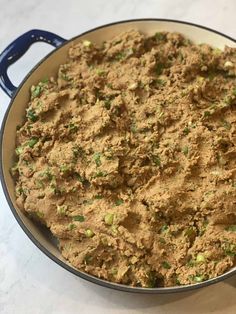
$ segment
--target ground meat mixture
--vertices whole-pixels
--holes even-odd
[[[130,30],[98,46],[86,40],[69,48],[67,63],[60,66],[57,77],[45,78],[31,89],[31,97],[26,110],[26,121],[17,131],[16,142],[17,161],[11,170],[16,182],[17,205],[26,213],[46,225],[58,240],[61,253],[75,268],[106,280],[133,286],[149,287],[170,286],[198,283],[222,274],[236,265],[236,54],[236,49],[227,47],[222,51],[205,44],[196,45],[180,34],[163,32],[148,37],[137,31]]]

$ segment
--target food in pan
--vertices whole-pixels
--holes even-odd
[[[170,286],[198,283],[217,276],[235,266],[236,256],[236,66],[236,49],[227,47],[222,51],[205,44],[196,45],[179,33],[160,32],[148,37],[134,30],[130,30],[99,46],[86,40],[69,48],[67,63],[60,66],[57,76],[43,79],[32,87],[24,124],[18,128],[16,138],[16,163],[11,170],[15,179],[17,204],[26,214],[46,225],[58,240],[61,253],[75,268],[106,280],[133,286],[149,287]]]

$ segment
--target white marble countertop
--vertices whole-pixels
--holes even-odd
[[[219,313],[230,314],[236,313],[236,277],[231,278],[221,283],[194,292],[171,295],[137,295],[114,291],[88,283],[67,272],[45,256],[34,246],[21,229],[11,213],[1,189],[0,191],[0,314],[52,314],[95,313],[99,314],[114,313],[157,313],[161,314],[208,313]],[[145,17],[152,17],[167,18],[183,20],[205,25],[225,33],[235,38],[236,34],[235,16],[236,0],[174,0],[132,0],[128,1],[122,0],[66,0],[37,1],[33,0],[0,0],[0,19],[1,23],[0,36],[0,51],[19,35],[33,28],[39,28],[49,30],[67,38],[71,37],[96,26],[117,20]],[[39,44],[37,48],[33,47],[21,61],[11,67],[9,73],[13,81],[18,84],[33,65],[51,49],[45,45]],[[10,99],[0,90],[0,119],[2,119]]]

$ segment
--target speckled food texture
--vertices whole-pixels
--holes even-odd
[[[133,29],[106,42],[100,47],[88,41],[78,43],[69,49],[67,63],[60,66],[57,78],[43,78],[36,86],[32,86],[30,100],[27,107],[25,123],[18,128],[16,136],[16,163],[11,170],[15,179],[17,204],[27,214],[46,225],[58,240],[62,256],[80,270],[109,281],[135,286],[150,287],[182,285],[196,283],[218,276],[235,266],[236,254],[236,49],[227,47],[222,51],[204,44],[196,45],[180,34],[163,32],[147,37]]]

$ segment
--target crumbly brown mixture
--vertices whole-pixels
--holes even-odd
[[[136,286],[149,287],[182,285],[200,282],[221,274],[235,266],[236,256],[236,62],[236,49],[228,47],[221,51],[205,44],[195,45],[179,34],[162,32],[149,37],[132,30],[118,36],[99,47],[88,41],[81,42],[69,49],[68,62],[59,68],[58,77],[43,80],[32,88],[24,125],[17,130],[17,162],[11,171],[16,179],[16,194],[18,206],[28,214],[44,223],[59,240],[61,253],[72,265],[80,270],[110,281]]]

